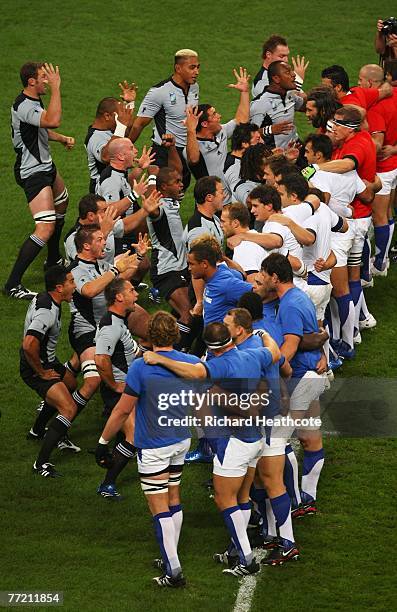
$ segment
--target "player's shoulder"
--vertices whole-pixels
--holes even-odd
[[[108,328],[109,326],[113,327],[113,319],[112,314],[111,312],[107,312],[101,318],[98,326],[100,330],[104,328]]]
[[[162,80],[157,83],[156,83],[150,87],[149,91],[158,92],[158,94],[161,89],[166,89],[170,87],[171,86],[172,88],[172,81],[171,77]]]
[[[102,171],[98,180],[99,182],[99,184],[101,184],[106,180],[108,180],[111,176],[112,178],[113,171],[112,167],[109,165],[107,165]]]
[[[53,306],[55,303],[51,297],[48,292],[42,292],[37,295],[35,299],[35,308],[36,310],[43,309],[51,310]]]
[[[229,169],[234,167],[238,168],[241,162],[240,158],[238,158],[230,153],[227,153],[226,159],[224,165],[224,173],[226,173]]]

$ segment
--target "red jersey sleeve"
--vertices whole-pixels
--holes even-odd
[[[369,133],[380,132],[386,132],[386,125],[384,117],[380,114],[374,109],[369,109],[367,113],[367,118],[369,129],[368,128]]]

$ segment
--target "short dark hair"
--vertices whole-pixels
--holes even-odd
[[[207,344],[222,343],[226,343],[229,338],[230,341],[230,333],[227,327],[224,323],[218,322],[208,323],[204,329],[202,337],[204,342]]]
[[[88,194],[80,199],[78,206],[79,214],[79,218],[83,219],[83,220],[87,218],[88,213],[91,212],[96,213],[98,210],[98,204],[97,206],[98,201],[106,201],[104,197],[98,195],[92,194]]]
[[[248,310],[250,312],[253,322],[263,318],[263,303],[261,298],[259,294],[252,291],[248,291],[241,296],[238,302],[238,307]]]
[[[266,159],[264,165],[270,168],[274,175],[280,174],[287,169],[289,171],[296,168],[295,164],[287,160],[284,155],[280,155],[274,154],[276,155],[272,155]]]
[[[271,36],[263,43],[262,54],[263,59],[265,59],[267,51],[272,53],[275,51],[276,47],[280,45],[284,46],[288,46],[287,40],[283,37],[277,34],[275,34]]]
[[[300,172],[292,172],[294,173],[283,174],[279,183],[279,185],[283,185],[286,190],[288,195],[295,193],[299,200],[303,201],[308,194],[309,189],[309,185],[307,181]]]
[[[240,225],[243,227],[249,227],[250,223],[250,214],[247,207],[243,203],[239,202],[233,202],[228,204],[223,207],[228,211],[230,220],[235,220],[239,221]]]
[[[203,237],[202,239],[198,239],[192,242],[189,252],[189,254],[194,255],[196,261],[200,263],[205,260],[213,267],[217,267],[216,266],[218,259],[218,253],[209,240],[207,240]]]
[[[47,292],[55,290],[56,286],[60,284],[63,285],[67,279],[68,269],[63,265],[55,265],[47,269],[44,276],[45,286]]]
[[[168,183],[170,180],[171,175],[177,171],[173,168],[167,166],[165,167],[160,168],[156,178],[156,189],[161,190],[161,186],[164,184]]]
[[[253,331],[252,324],[253,320],[250,312],[248,309],[241,307],[230,309],[227,314],[233,317],[233,320],[236,325],[243,327],[244,330],[250,333]]]
[[[261,270],[265,272],[270,275],[276,274],[278,276],[280,283],[285,283],[292,282],[293,278],[293,274],[292,267],[287,257],[279,253],[272,253],[263,260],[261,266]]]
[[[104,292],[106,303],[108,307],[113,305],[115,303],[117,294],[121,293],[124,289],[126,281],[125,279],[119,277],[112,280],[110,284],[105,287]]]
[[[104,97],[99,103],[96,110],[96,117],[98,118],[102,116],[106,113],[111,113],[115,111],[118,100],[116,98],[112,97]]]
[[[264,205],[268,204],[272,204],[274,211],[280,211],[282,206],[281,203],[281,199],[277,189],[272,186],[266,185],[259,185],[252,190],[249,195],[251,200],[256,199],[260,201]]]
[[[160,310],[153,314],[149,320],[147,336],[148,340],[154,345],[159,347],[170,346],[174,345],[179,340],[180,336],[178,325],[176,319],[170,313]]]
[[[198,110],[199,114],[201,112],[202,114],[199,119],[198,122],[196,129],[196,132],[198,132],[203,128],[202,124],[204,121],[208,121],[209,117],[208,115],[208,111],[212,106],[209,104],[199,104],[198,106]]]
[[[205,200],[208,195],[215,195],[216,191],[217,184],[222,182],[220,178],[216,176],[206,176],[197,180],[194,189],[194,198],[197,204],[204,204]]]
[[[331,140],[326,134],[320,134],[314,133],[308,135],[305,140],[304,145],[311,143],[312,148],[314,153],[321,153],[324,157],[327,160],[331,159],[333,149],[333,145]]]
[[[269,65],[268,70],[268,74],[269,84],[272,81],[274,76],[279,75],[280,71],[281,65],[287,63],[281,60],[276,60]]]
[[[75,243],[77,253],[81,252],[85,243],[91,244],[93,239],[93,234],[98,231],[100,231],[100,226],[97,224],[89,224],[91,225],[86,225],[79,227],[75,235],[74,241]]]
[[[37,79],[38,74],[38,70],[44,66],[43,62],[27,62],[21,67],[20,72],[20,77],[23,87],[28,87],[28,80],[31,78]]]
[[[307,95],[307,101],[311,101],[314,102],[317,110],[317,115],[311,121],[312,125],[317,128],[319,127],[326,128],[327,121],[333,117],[336,110],[341,106],[333,88],[327,85],[321,85],[311,89]]]
[[[244,152],[241,159],[240,176],[241,179],[248,181],[258,182],[262,180],[263,174],[263,160],[271,155],[272,153],[271,149],[266,145],[262,143],[260,143],[249,146]]]
[[[231,140],[231,150],[240,150],[243,146],[243,144],[250,144],[251,138],[253,133],[258,132],[259,128],[256,124],[252,123],[241,123],[235,127]]]
[[[343,92],[348,92],[350,88],[348,75],[346,71],[342,66],[338,65],[332,65],[322,70],[321,77],[329,79],[331,81],[333,88],[337,85],[341,85]]]

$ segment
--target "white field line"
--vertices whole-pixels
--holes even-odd
[[[238,592],[233,610],[233,612],[250,612],[252,602],[256,586],[257,580],[262,572],[258,572],[257,574],[252,575],[242,578]],[[266,557],[267,551],[263,550],[257,550],[254,554],[257,562],[260,563],[263,558]]]

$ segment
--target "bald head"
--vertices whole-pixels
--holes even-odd
[[[109,143],[109,150],[108,148],[110,159],[112,160],[124,154],[126,150],[130,150],[131,142],[128,138],[116,138]]]
[[[384,81],[384,71],[382,67],[376,64],[369,64],[362,67],[359,73],[358,83],[360,87],[369,88],[379,88]]]
[[[126,170],[132,167],[135,157],[137,153],[137,150],[131,141],[127,138],[116,138],[111,140],[109,144],[109,152],[110,162],[113,167],[119,170]]]

